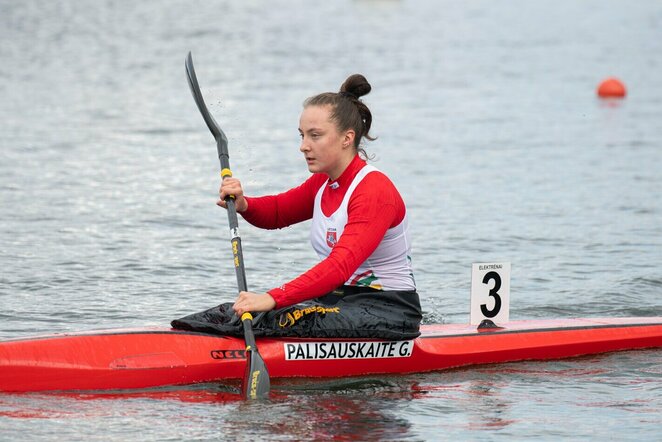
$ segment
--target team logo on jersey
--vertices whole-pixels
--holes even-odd
[[[326,241],[327,245],[331,248],[333,248],[337,242],[336,228],[329,228],[326,233]]]
[[[357,275],[350,281],[349,285],[353,286],[366,287],[370,287],[375,289],[382,290],[383,288],[378,278],[371,269],[367,271]]]

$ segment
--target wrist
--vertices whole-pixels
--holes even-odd
[[[248,209],[248,201],[246,197],[244,197],[240,199],[235,201],[235,207],[237,212],[240,213],[246,212]]]

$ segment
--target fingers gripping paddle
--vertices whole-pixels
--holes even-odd
[[[270,390],[270,382],[265,363],[258,351],[252,327],[253,318],[250,313],[244,313],[241,318],[245,335],[247,366],[242,385],[242,393],[246,399],[254,399],[267,397]],[[188,82],[196,104],[206,124],[216,140],[218,154],[222,170],[221,175],[223,179],[232,176],[229,162],[228,141],[226,136],[207,109],[199,87],[193,64],[191,53],[189,52],[185,63]],[[238,228],[238,219],[233,197],[229,196],[225,198],[231,235],[231,241],[238,287],[239,291],[247,291],[247,285],[240,238]]]

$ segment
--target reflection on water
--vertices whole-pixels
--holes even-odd
[[[167,429],[174,437],[229,438],[243,440],[262,438],[273,440],[412,440],[462,437],[470,434],[484,437],[519,434],[531,436],[570,437],[592,437],[596,434],[607,434],[613,429],[598,427],[605,414],[617,419],[623,430],[634,431],[637,427],[645,435],[654,435],[656,429],[641,424],[659,422],[660,413],[656,400],[662,375],[662,355],[656,350],[617,353],[559,361],[502,364],[415,375],[356,378],[329,380],[306,379],[275,382],[271,398],[267,401],[245,402],[240,398],[238,385],[209,384],[127,392],[27,394],[1,395],[0,400],[0,419],[12,423],[12,428],[32,428],[30,423],[40,419],[45,427],[37,431],[35,436],[46,435],[55,425],[64,435],[90,431],[101,421],[115,430],[110,439],[137,434],[148,439],[158,438],[160,418],[169,415]],[[71,429],[60,429],[56,421],[72,423]],[[129,428],[120,428],[126,420],[132,422]],[[570,420],[574,425],[559,425]]]

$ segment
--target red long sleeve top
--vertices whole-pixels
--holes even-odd
[[[281,308],[323,295],[337,288],[347,281],[354,272],[376,249],[388,229],[401,223],[406,213],[404,202],[399,193],[387,176],[380,172],[374,172],[367,175],[358,185],[352,194],[348,203],[348,221],[341,236],[328,257],[301,275],[277,288],[268,291],[276,303],[276,308]],[[257,227],[268,229],[278,229],[312,218],[313,214],[315,197],[321,186],[326,182],[321,201],[321,209],[326,216],[333,214],[339,207],[353,179],[366,162],[357,155],[337,180],[331,181],[326,174],[314,174],[302,184],[281,194],[261,197],[247,197],[248,209],[241,214],[245,220]]]

